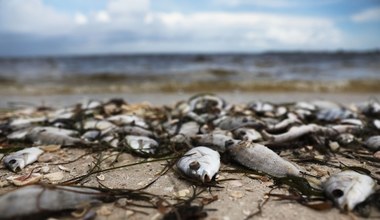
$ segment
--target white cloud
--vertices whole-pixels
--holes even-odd
[[[30,0],[26,1],[20,0],[7,0],[0,2],[0,29],[13,32],[28,33],[55,34],[62,34],[67,32],[71,30],[72,26],[72,21],[69,15],[62,13],[58,11],[53,8],[46,5],[40,0]]]
[[[95,16],[97,21],[103,23],[107,23],[111,20],[110,19],[108,12],[104,11],[101,11],[97,12]]]
[[[376,21],[380,21],[380,7],[376,7],[378,8],[371,8],[360,12],[356,14],[351,17],[353,21],[358,22],[367,22]]]
[[[80,13],[76,13],[75,17],[74,18],[74,19],[76,23],[76,24],[80,25],[84,25],[88,23],[88,19],[87,18],[84,14]]]
[[[336,3],[342,1],[340,0],[317,0],[319,1],[311,0],[214,0],[214,4],[230,6],[231,7],[247,6],[248,5],[253,6],[257,6],[275,8],[282,8],[299,7],[308,6],[308,7],[312,6],[325,5]]]

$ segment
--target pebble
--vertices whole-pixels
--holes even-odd
[[[96,212],[98,215],[103,216],[108,216],[112,214],[112,210],[111,208],[106,206],[103,206],[99,208]]]
[[[229,181],[229,185],[232,187],[239,187],[243,186],[242,182],[237,180],[231,180],[233,181]]]
[[[378,151],[374,153],[374,157],[380,159],[380,151]]]
[[[45,146],[40,146],[41,149],[46,152],[53,152],[58,151],[61,147],[61,145],[43,145]]]
[[[58,165],[58,168],[63,171],[69,172],[72,170],[68,168],[61,165]]]
[[[230,191],[229,194],[233,199],[239,199],[243,197],[244,196],[244,192],[240,191]]]
[[[101,174],[97,176],[97,179],[101,181],[104,181],[105,180],[105,176],[102,174]]]
[[[181,190],[175,193],[175,195],[179,196],[180,197],[184,197],[190,193],[190,190],[188,189],[185,189]]]
[[[57,172],[51,173],[44,175],[44,178],[48,179],[51,183],[54,183],[63,179],[64,177],[63,172],[59,171]]]
[[[55,157],[53,154],[49,153],[46,153],[42,154],[40,157],[39,155],[38,162],[42,162],[46,163],[47,162],[51,162]]]

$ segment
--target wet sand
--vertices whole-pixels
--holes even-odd
[[[231,174],[222,170],[239,167],[234,164],[222,164],[219,180],[228,179],[235,179],[230,181],[220,181],[221,188],[202,188],[206,191],[201,194],[206,199],[215,198],[214,202],[205,206],[208,214],[207,219],[220,220],[244,219],[248,216],[258,211],[258,204],[263,202],[267,198],[266,194],[270,191],[273,184],[272,180],[251,175],[241,174]],[[147,101],[155,105],[172,104],[180,100],[188,99],[190,94],[180,93],[158,94],[154,93],[134,94],[106,94],[26,96],[1,96],[0,103],[0,108],[6,108],[13,107],[10,102],[21,104],[24,103],[60,107],[78,102],[84,98],[106,100],[110,98],[122,98],[131,103]],[[162,161],[124,168],[104,173],[104,179],[96,175],[91,176],[83,185],[100,187],[100,183],[110,188],[123,188],[136,189],[141,188],[155,179],[165,166],[166,162]],[[231,103],[235,104],[258,100],[263,100],[276,103],[320,99],[330,100],[345,104],[365,102],[372,98],[380,99],[380,94],[367,94],[297,93],[264,93],[216,93]],[[270,198],[268,202],[263,206],[262,213],[252,219],[322,219],[329,220],[358,218],[350,214],[344,214],[335,208],[325,211],[316,211],[291,201],[278,201],[274,198]],[[54,159],[48,162],[39,162],[27,167],[22,173],[31,172],[34,168],[48,165],[50,169],[49,173],[54,172],[63,172],[64,178],[60,182],[87,172],[92,163],[96,160],[90,155],[84,156],[78,161],[64,165],[70,171],[61,171],[57,165],[50,164],[71,160],[86,153],[84,149],[65,148],[53,153]],[[174,171],[170,170],[167,174],[160,177],[156,182],[145,190],[162,196],[170,201],[189,198],[193,192],[192,184],[178,176]],[[97,220],[114,219],[161,219],[163,215],[155,209],[145,209],[127,206],[127,210],[121,209],[111,203],[98,207]],[[316,170],[323,173],[333,173],[339,171],[333,168],[315,164],[302,164],[301,166],[317,176]],[[6,178],[15,174],[8,172],[3,167],[0,172],[0,194],[15,188],[7,183]],[[127,154],[122,154],[114,165],[115,166],[128,164],[144,160],[138,157]],[[348,165],[362,166],[372,171],[376,169],[352,159],[340,158],[334,158]],[[116,156],[108,151],[103,154],[110,157],[105,162],[104,166],[110,166]],[[286,194],[288,190],[278,189],[272,192]],[[281,155],[292,160],[285,150]],[[201,204],[203,200],[195,200],[193,204]],[[42,182],[50,183],[46,178]],[[73,217],[66,217],[62,219],[73,219]],[[137,212],[137,210],[145,212],[145,214]],[[318,167],[315,171],[313,167]],[[104,212],[99,211],[102,208]]]

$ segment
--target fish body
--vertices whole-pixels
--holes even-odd
[[[220,166],[220,156],[218,152],[206,147],[200,146],[192,149],[185,153],[183,157],[177,162],[177,168],[186,175],[202,182],[210,182],[215,175],[216,175],[219,170]]]
[[[357,204],[362,202],[374,192],[374,188],[376,183],[371,177],[349,170],[347,170],[333,175],[323,183],[323,189],[326,195],[333,200],[338,207],[343,210],[353,210]]]
[[[125,142],[126,140],[127,145],[133,149],[143,153],[148,153],[152,154],[155,153],[158,147],[158,142],[153,139],[147,137],[141,136],[129,135],[125,137]]]
[[[43,152],[40,148],[36,147],[31,147],[15,152],[14,152],[8,155],[3,158],[3,162],[4,166],[14,172],[21,170],[26,166],[36,161],[37,161],[38,158]]]
[[[284,159],[270,149],[263,145],[246,141],[241,141],[236,144],[232,145],[227,148],[229,152],[233,159],[242,165],[250,169],[263,172],[272,176],[277,177],[296,176],[300,176],[300,170],[295,165]]]
[[[31,132],[27,134],[26,138],[35,144],[40,145],[49,145],[53,144],[65,146],[71,146],[84,143],[84,141],[79,138],[68,136],[65,132],[61,132],[60,133],[59,128],[50,129],[41,129],[39,127],[32,129]],[[57,131],[55,130],[53,129],[57,129]]]
[[[50,187],[38,185],[32,185],[17,189],[0,196],[0,219],[8,219],[23,218],[37,215],[41,215],[54,212],[77,209],[81,205],[88,203],[100,202],[101,195],[99,191],[93,189],[65,186],[50,186]]]

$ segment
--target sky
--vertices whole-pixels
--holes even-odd
[[[380,49],[380,0],[222,0],[57,0],[0,0],[0,56],[38,56],[61,55],[113,54],[144,53],[217,53],[234,52],[251,53],[270,51],[302,51],[369,50]]]

